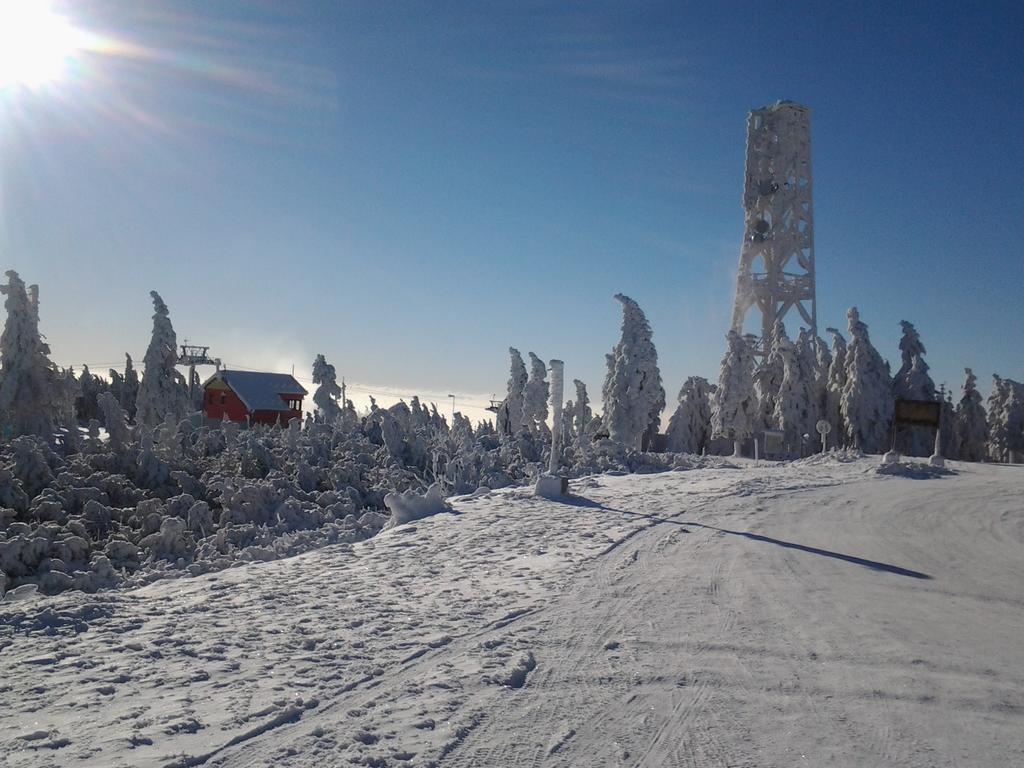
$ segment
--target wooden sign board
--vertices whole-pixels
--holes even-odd
[[[776,456],[782,454],[784,447],[784,441],[785,433],[780,430],[766,430],[764,432],[764,451],[766,456]]]
[[[941,405],[940,401],[924,400],[914,400],[896,399],[895,404],[894,423],[899,424],[932,426],[938,428],[940,423]]]

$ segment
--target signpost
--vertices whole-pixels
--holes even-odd
[[[896,450],[896,442],[897,430],[900,425],[930,427],[935,429],[935,452],[930,460],[933,465],[941,466],[942,458],[938,451],[941,414],[941,403],[937,400],[914,400],[898,398],[895,401],[892,431],[892,448],[883,458],[883,463],[893,463],[898,461],[899,455]]]
[[[831,430],[831,424],[825,420],[819,420],[816,424],[816,431],[820,434],[822,443],[822,453],[824,454],[827,449],[827,436]]]

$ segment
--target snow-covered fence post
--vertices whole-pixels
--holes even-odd
[[[562,448],[562,428],[564,381],[564,362],[560,360],[550,360],[549,364],[550,382],[550,398],[552,417],[552,441],[549,465],[549,474],[554,475],[558,472]]]

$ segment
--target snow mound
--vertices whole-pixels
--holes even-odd
[[[390,521],[385,525],[385,529],[438,514],[453,511],[442,496],[440,484],[434,483],[428,489],[425,494],[420,494],[412,490],[400,493],[394,492],[388,493],[384,498],[385,505],[392,512]]]
[[[930,479],[957,474],[954,470],[943,467],[939,467],[923,462],[908,462],[906,463],[896,463],[880,465],[869,471],[882,475],[889,475],[914,479]]]
[[[864,454],[859,450],[852,448],[844,448],[840,449],[834,449],[824,454],[819,453],[814,455],[793,461],[791,465],[795,467],[817,466],[847,464],[864,458]]]

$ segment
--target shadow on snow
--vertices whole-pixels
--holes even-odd
[[[932,579],[931,575],[898,566],[855,556],[743,531],[736,531],[696,522],[672,520],[660,516],[612,508],[582,497],[573,496],[560,500],[567,505],[649,519],[655,524],[665,523],[682,527],[688,526],[699,527],[729,535],[740,536],[754,541],[758,541],[844,561],[879,571],[912,578],[926,580]]]

